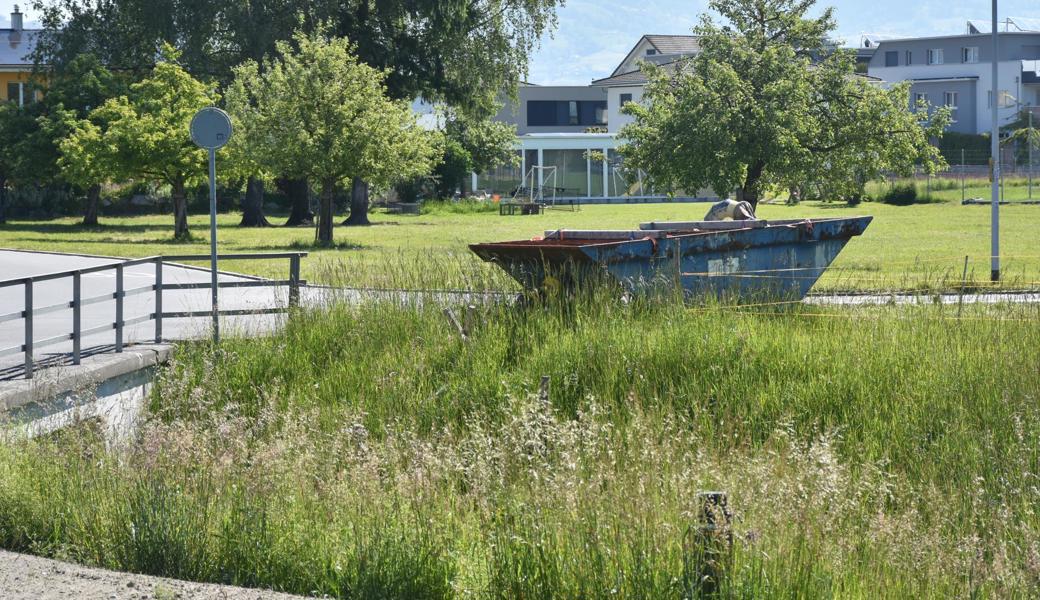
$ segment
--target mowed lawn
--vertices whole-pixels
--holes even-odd
[[[589,205],[579,211],[551,210],[541,215],[502,217],[496,212],[456,212],[439,207],[420,215],[390,215],[374,210],[371,227],[336,227],[334,248],[315,249],[313,228],[239,228],[239,214],[220,214],[218,240],[221,253],[248,252],[309,251],[310,255],[304,262],[304,277],[313,282],[331,282],[358,285],[386,285],[395,283],[392,273],[415,272],[415,265],[423,266],[425,284],[453,286],[510,285],[496,270],[470,257],[468,243],[530,238],[555,228],[633,228],[643,221],[698,220],[706,212],[707,204]],[[840,203],[805,203],[795,206],[773,204],[760,206],[759,216],[766,219],[813,218],[872,215],[876,218],[863,237],[852,240],[816,289],[898,289],[960,286],[966,255],[969,281],[989,281],[990,213],[988,206],[963,206],[956,202],[927,204],[900,207],[868,202],[852,208]],[[16,221],[0,226],[0,248],[28,249],[127,257],[208,252],[208,216],[191,216],[192,242],[173,243],[171,215],[151,215],[134,217],[103,217],[100,228],[83,228],[75,217],[43,221]],[[1040,288],[1040,250],[1035,223],[1040,222],[1040,205],[1001,206],[1001,231],[1005,287]],[[287,261],[244,261],[224,264],[224,269],[266,276],[285,277]]]

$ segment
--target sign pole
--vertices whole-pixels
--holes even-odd
[[[216,148],[210,148],[208,152],[209,156],[210,211],[210,243],[211,265],[212,308],[213,344],[219,343],[219,329],[218,283],[217,228],[216,177],[215,166]]]
[[[191,138],[196,145],[208,151],[210,206],[210,244],[212,327],[214,345],[220,342],[219,328],[218,277],[217,231],[216,174],[216,151],[228,143],[232,133],[232,125],[230,117],[223,111],[215,107],[207,107],[200,110],[193,118],[190,127]]]

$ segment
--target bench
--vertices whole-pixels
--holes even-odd
[[[500,215],[516,215],[518,210],[520,215],[541,214],[544,210],[543,204],[532,202],[508,201],[503,201],[499,203]]]

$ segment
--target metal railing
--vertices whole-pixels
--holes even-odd
[[[114,350],[121,353],[125,345],[124,329],[128,326],[154,320],[154,343],[163,343],[163,320],[173,318],[207,317],[212,315],[212,310],[194,311],[163,311],[163,292],[177,290],[212,289],[211,282],[163,283],[163,266],[178,261],[201,261],[210,259],[208,255],[177,255],[148,257],[66,271],[0,281],[0,289],[16,286],[24,286],[24,309],[0,315],[0,323],[18,320],[24,320],[23,344],[0,349],[0,357],[21,353],[24,355],[24,375],[26,379],[32,379],[36,363],[33,352],[38,348],[72,341],[72,365],[81,364],[83,337],[114,330]],[[288,306],[258,309],[219,310],[220,316],[236,316],[283,313],[299,305],[300,286],[307,283],[300,278],[300,263],[306,252],[234,254],[219,255],[219,260],[248,260],[289,259],[289,278],[284,280],[257,279],[245,281],[219,281],[217,288],[289,287]],[[41,307],[34,307],[34,288],[38,283],[70,278],[72,281],[71,300]],[[72,310],[72,328],[70,332],[42,339],[34,338],[34,321],[36,317],[65,310]],[[115,287],[113,292],[82,298],[82,279],[84,275],[115,270]],[[82,328],[82,307],[114,300],[114,321],[86,329]],[[153,284],[127,289],[124,284],[124,273],[127,267],[153,263],[155,269]],[[123,313],[126,297],[154,292],[154,311],[127,319]],[[175,266],[192,269],[198,268],[175,263]]]

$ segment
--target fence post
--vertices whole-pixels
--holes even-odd
[[[154,303],[155,307],[155,328],[154,341],[157,345],[162,343],[163,329],[162,331],[163,317],[163,256],[158,256],[155,260],[155,299]]]
[[[694,577],[694,589],[698,597],[713,597],[718,596],[729,565],[732,546],[731,514],[728,508],[727,493],[720,491],[698,493],[698,501],[700,505],[699,522],[696,529],[694,547],[688,549],[687,554],[695,559],[689,576]]]
[[[115,351],[118,353],[123,351],[123,300],[124,294],[123,265],[119,263],[116,267],[116,285],[115,298],[116,302],[115,317]]]
[[[289,298],[288,300],[290,308],[295,308],[299,306],[300,280],[300,267],[301,259],[299,254],[290,257],[289,290]]]
[[[962,205],[965,200],[965,152],[963,148],[961,150],[961,183],[962,201]]]
[[[73,316],[73,330],[72,334],[73,352],[73,364],[77,365],[81,364],[81,273],[77,271],[73,273],[73,298],[72,302]]]
[[[32,379],[34,362],[33,355],[33,280],[30,278],[25,280],[24,297],[25,310],[24,315],[24,366],[26,379]]]

